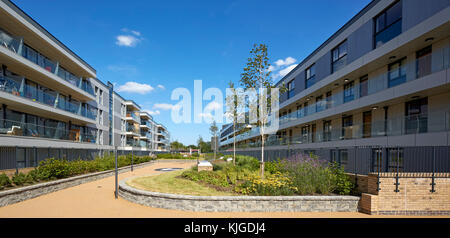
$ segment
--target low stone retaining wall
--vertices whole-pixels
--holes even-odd
[[[110,171],[105,171],[82,175],[48,182],[32,185],[15,189],[8,190],[0,192],[0,207],[5,206],[40,196],[46,194],[67,188],[104,178],[114,175],[114,170],[108,170]],[[145,163],[139,164],[133,166],[135,169],[147,166],[151,164],[163,162],[191,162],[184,160],[156,160]],[[120,174],[131,170],[131,166],[127,166],[118,169]]]
[[[205,212],[357,212],[360,198],[355,196],[193,196],[187,195],[167,194],[140,190],[127,185],[126,182],[133,177],[119,182],[119,196],[129,201],[143,205],[152,207],[179,210]]]

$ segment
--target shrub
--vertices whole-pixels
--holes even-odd
[[[284,165],[280,159],[275,160],[277,161],[273,161],[265,162],[264,169],[266,171],[272,174],[279,172],[281,172]]]
[[[281,167],[281,170],[289,174],[292,178],[293,183],[296,188],[297,186],[297,192],[301,195],[308,195],[317,193],[320,194],[328,194],[334,191],[334,178],[331,171],[327,165],[327,161],[323,161],[312,157],[308,155],[301,154],[297,154],[281,162],[285,165]]]
[[[181,176],[190,180],[197,182],[205,182],[205,183],[217,186],[224,187],[229,187],[230,185],[226,176],[224,173],[218,173],[211,171],[201,171],[199,172],[191,170],[190,170],[183,172]]]
[[[273,174],[267,175],[263,180],[259,175],[250,176],[241,184],[235,188],[236,192],[248,195],[267,196],[285,196],[292,195],[298,190],[293,184],[292,180],[284,174],[278,172]]]
[[[20,172],[20,173],[13,175],[12,180],[12,181],[15,185],[20,186],[25,184],[29,184],[33,183],[33,178],[30,176]]]
[[[0,174],[0,190],[2,190],[7,187],[10,187],[12,184],[12,182],[9,177],[5,174]]]
[[[339,166],[336,162],[332,162],[329,167],[333,175],[333,176],[335,187],[333,192],[342,195],[346,195],[350,194],[353,190],[355,186],[348,175],[345,172],[343,168]]]
[[[260,164],[259,160],[253,157],[249,156],[236,155],[236,166],[243,168],[245,168],[251,170],[258,170],[260,166]]]

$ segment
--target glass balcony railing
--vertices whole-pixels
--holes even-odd
[[[139,123],[141,122],[140,118],[137,114],[136,112],[127,112],[126,115],[126,117],[130,117],[134,119],[135,121]]]
[[[0,134],[4,135],[15,136],[21,136],[39,138],[46,138],[51,139],[66,140],[75,142],[79,142],[96,143],[96,130],[92,130],[91,133],[83,133],[78,129],[66,130],[64,123],[56,122],[54,127],[50,126],[46,126],[40,125],[33,123],[26,123],[18,121],[10,120],[4,120],[0,119]]]
[[[412,60],[408,61],[395,71],[391,70],[391,71],[373,76],[362,84],[356,84],[352,87],[331,95],[331,97],[325,98],[321,101],[313,102],[313,99],[307,100],[299,104],[304,105],[307,101],[307,106],[304,106],[300,109],[279,117],[279,125],[284,125],[288,123],[297,121],[300,119],[308,116],[328,109],[337,107],[341,105],[363,97],[377,93],[388,88],[403,84],[443,70],[449,68],[450,54],[450,48],[448,47],[437,49],[433,49],[433,53],[418,60]],[[423,62],[429,62],[429,65],[425,67],[426,71],[417,67],[419,60],[423,68]]]
[[[450,111],[440,111],[438,112],[433,112],[433,118],[426,114],[421,114],[395,118],[386,120],[374,121],[370,123],[357,123],[350,126],[337,128],[330,128],[324,131],[312,132],[310,126],[303,135],[291,136],[268,135],[265,145],[270,146],[290,145],[337,141],[344,140],[370,138],[386,136],[395,136],[450,131]],[[255,129],[236,137],[237,142],[251,138],[256,136],[260,136],[259,132]],[[237,143],[237,148],[260,147],[259,137],[255,138],[258,142],[241,143]],[[220,143],[223,149],[231,148],[233,144],[233,137]]]
[[[97,114],[97,109],[94,107],[85,105],[84,108],[82,103],[73,100],[69,101],[64,97],[57,92],[47,88],[41,87],[34,83],[32,84],[26,84],[22,77],[8,77],[0,75],[0,91],[8,92],[8,93],[28,99],[34,102],[42,103],[42,104],[63,110],[74,114],[83,116],[91,119],[96,120]]]
[[[41,67],[53,74],[57,75],[61,78],[67,81],[76,87],[79,88],[92,95],[95,95],[93,88],[89,81],[83,80],[79,77],[77,77],[69,72],[65,70],[60,66],[58,62],[53,61],[41,54],[37,51],[27,45],[23,43],[23,39],[19,37],[12,36],[1,29],[0,30],[0,45],[23,57]]]
[[[126,131],[128,132],[132,132],[132,133],[140,135],[140,129],[138,128],[134,125],[127,125]]]

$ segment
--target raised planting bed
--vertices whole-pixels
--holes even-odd
[[[357,212],[360,197],[354,196],[198,196],[166,193],[147,191],[130,186],[127,183],[136,178],[130,178],[119,182],[119,196],[129,201],[139,204],[152,207],[178,210],[210,212]]]

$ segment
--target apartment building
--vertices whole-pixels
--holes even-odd
[[[278,152],[289,149],[301,150],[317,154],[326,159],[345,162],[357,154],[368,157],[376,156],[377,150],[372,148],[379,146],[385,148],[385,155],[389,161],[389,155],[401,158],[415,156],[425,158],[430,155],[428,146],[440,146],[440,151],[436,156],[443,158],[450,158],[450,82],[449,74],[450,48],[450,1],[446,0],[423,1],[419,0],[375,0],[370,3],[276,84],[285,84],[289,92],[280,95],[279,128],[277,133],[268,137],[267,150],[278,150]],[[237,147],[242,151],[258,151],[260,145],[259,128],[249,128],[245,125],[240,125],[236,135]],[[232,148],[234,138],[232,125],[225,125],[221,131],[220,143],[222,151]]]
[[[0,169],[6,169],[36,166],[39,161],[49,157],[73,159],[81,158],[91,158],[105,151],[111,151],[116,147],[123,152],[135,152],[139,154],[146,154],[155,151],[157,141],[148,140],[153,134],[146,134],[149,128],[145,127],[154,119],[146,113],[140,112],[141,108],[135,102],[125,99],[115,92],[112,83],[105,84],[96,77],[96,70],[68,48],[14,4],[7,0],[0,0],[0,165]]]

